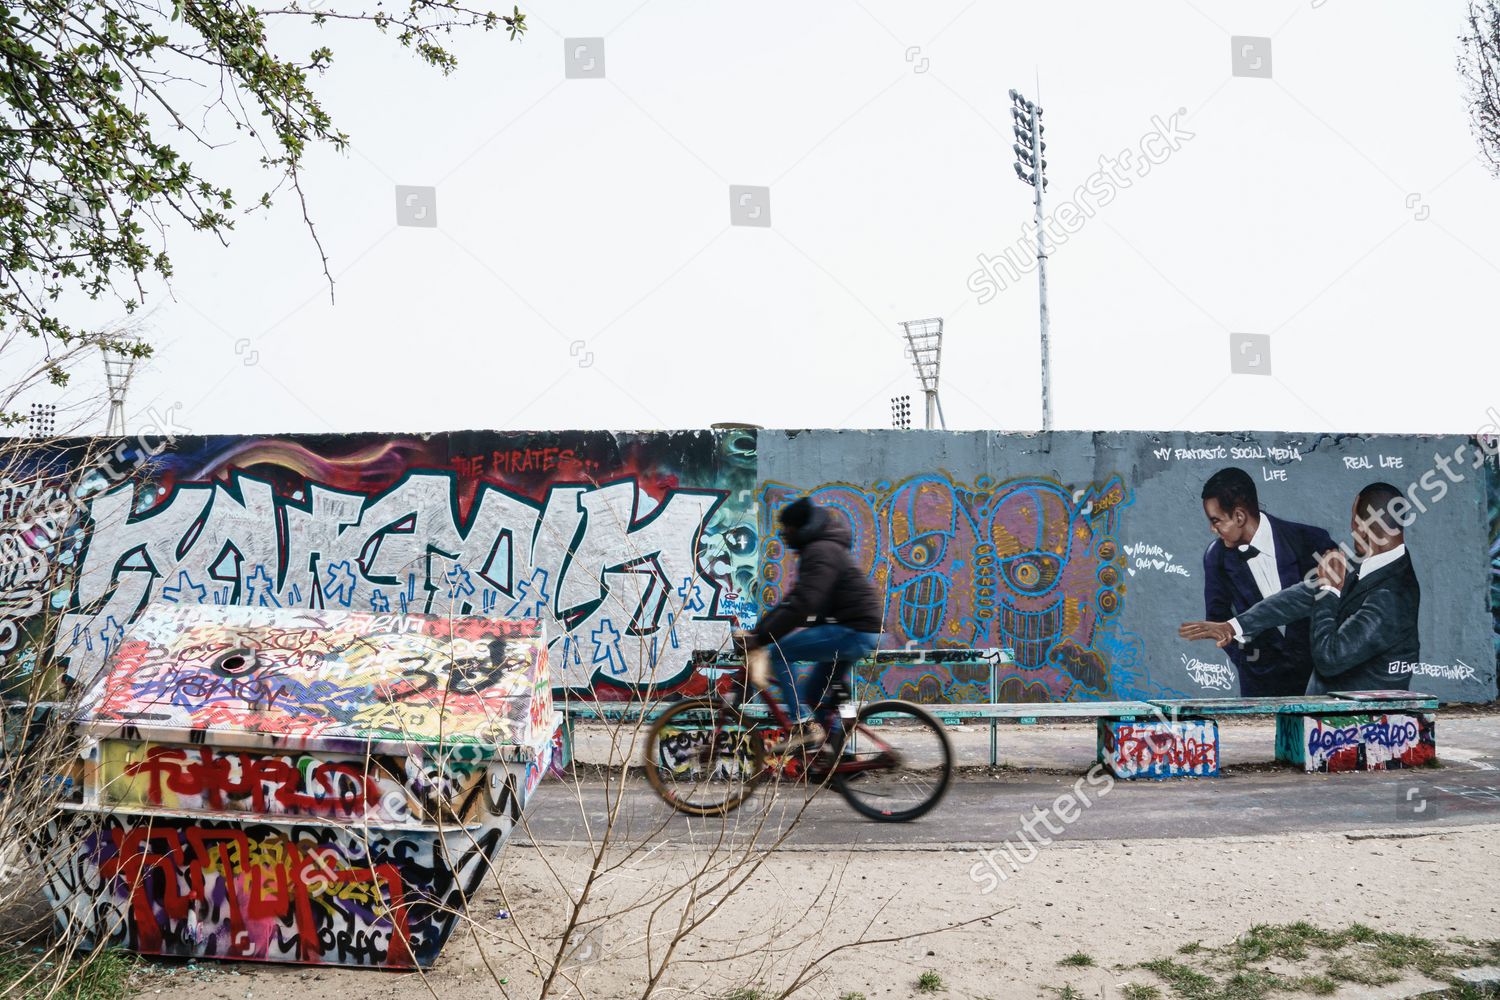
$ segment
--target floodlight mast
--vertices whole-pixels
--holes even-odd
[[[136,356],[121,344],[101,343],[110,406],[105,434],[123,436],[127,433],[125,410],[126,393],[137,360]]]
[[[901,322],[907,342],[906,354],[911,360],[926,397],[926,429],[933,429],[939,426],[945,427],[938,395],[943,329],[943,320],[938,318]]]
[[[1012,102],[1013,131],[1018,141],[1013,146],[1017,161],[1013,164],[1018,179],[1034,188],[1040,311],[1040,359],[1042,418],[1042,431],[1052,430],[1049,345],[1049,317],[1046,268],[1048,254],[1044,226],[1043,194],[1047,185],[1044,132],[1042,107],[1027,99],[1016,90],[1008,91]]]

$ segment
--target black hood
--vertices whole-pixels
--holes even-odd
[[[843,516],[830,512],[827,508],[814,507],[807,523],[789,535],[787,542],[794,550],[800,550],[815,541],[824,540],[836,542],[846,549],[851,546],[852,534]]]

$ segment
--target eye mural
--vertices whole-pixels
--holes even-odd
[[[1121,513],[1133,500],[1118,476],[1076,490],[1039,477],[997,481],[982,475],[969,485],[939,472],[866,487],[828,483],[804,492],[817,504],[839,511],[852,527],[855,557],[885,598],[885,648],[1008,648],[1016,659],[1010,675],[1001,678],[1003,700],[1036,701],[1099,698],[1110,694],[1112,682],[1105,638],[1124,603],[1124,556],[1118,538]],[[794,576],[794,561],[777,541],[762,546],[761,609],[778,602]],[[773,539],[776,514],[805,491],[770,482],[761,489],[762,536]],[[902,686],[918,697],[933,680],[916,676]],[[971,679],[976,694],[987,699],[987,679]]]

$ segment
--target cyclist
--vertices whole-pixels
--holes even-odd
[[[851,533],[842,518],[802,497],[784,509],[779,515],[779,538],[799,554],[795,583],[779,604],[766,613],[751,633],[736,633],[747,651],[768,646],[772,673],[795,725],[787,740],[773,749],[780,753],[800,746],[821,744],[839,724],[837,691],[847,689],[852,664],[875,649],[881,638],[881,606],[877,593],[851,555]],[[815,664],[799,684],[792,663]]]

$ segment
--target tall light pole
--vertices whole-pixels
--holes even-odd
[[[941,318],[901,322],[907,342],[906,355],[912,362],[926,397],[926,429],[933,429],[941,424],[945,430],[938,393],[943,323]]]
[[[126,435],[125,399],[128,387],[137,359],[136,354],[129,349],[130,345],[128,340],[111,341],[106,339],[101,342],[110,407],[105,435]]]
[[[1012,147],[1017,157],[1013,167],[1019,179],[1034,188],[1040,309],[1040,352],[1042,419],[1042,431],[1051,431],[1051,410],[1049,342],[1049,319],[1046,272],[1047,252],[1044,224],[1043,194],[1047,185],[1045,151],[1046,145],[1042,138],[1044,128],[1042,121],[1043,109],[1013,89],[1008,92],[1012,102],[1013,130],[1018,140]]]

